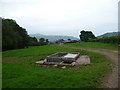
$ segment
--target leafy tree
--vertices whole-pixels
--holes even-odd
[[[34,38],[30,37],[27,33],[26,29],[23,28],[18,25],[15,20],[9,19],[3,19],[2,17],[2,48],[3,52],[5,50],[17,49],[21,48],[25,48],[29,46],[30,45],[38,45],[38,41]]]
[[[71,39],[68,39],[68,41],[71,41]]]
[[[42,45],[46,44],[45,43],[45,39],[44,38],[40,38],[39,40],[39,44]]]
[[[47,45],[49,41],[48,39],[40,38],[39,41],[39,45]]]
[[[46,45],[50,42],[48,41],[50,40],[46,39]]]
[[[5,50],[14,49],[21,48],[25,48],[23,47],[27,46],[24,42],[26,38],[22,37],[22,34],[19,34],[24,31],[25,31],[23,28],[19,27],[19,26],[16,22],[15,20],[9,19],[2,19],[2,38],[3,48],[1,49]],[[27,35],[27,33],[24,34]]]
[[[38,40],[34,37],[29,37],[28,45],[31,46],[38,46],[39,45]]]
[[[81,34],[80,36],[79,34],[81,41],[83,41],[87,42],[88,40],[95,39],[95,35],[90,31],[84,31],[84,30],[80,32]]]

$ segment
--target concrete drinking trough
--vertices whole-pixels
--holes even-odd
[[[47,56],[45,64],[56,64],[64,62],[62,63],[68,63],[69,64],[76,61],[80,55],[80,53],[57,53],[53,54],[49,56]]]
[[[55,65],[56,68],[56,65],[67,66],[76,66],[86,64],[90,64],[90,57],[88,56],[80,56],[80,53],[68,53],[60,52],[62,53],[57,53],[47,56],[45,60],[37,61],[36,64],[51,65]]]

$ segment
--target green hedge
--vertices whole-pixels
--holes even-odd
[[[116,44],[120,44],[120,36],[114,36],[110,37],[105,37],[96,39],[88,40],[91,42],[100,42],[107,43]]]

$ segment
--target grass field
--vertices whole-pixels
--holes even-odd
[[[42,46],[30,47],[25,49],[13,50],[3,52],[3,61],[2,59],[3,65],[3,74],[2,72],[3,79],[3,88],[95,88],[99,87],[101,79],[106,75],[108,74],[111,69],[111,68],[109,65],[113,63],[113,62],[104,56],[96,53],[93,53],[81,50],[71,49],[66,48],[57,46],[58,45],[50,45],[48,46]],[[44,68],[34,65],[35,61],[43,59],[48,55],[55,53],[57,52],[78,52],[82,55],[89,55],[91,59],[91,63],[90,65],[82,66],[71,68],[62,69],[58,68]]]
[[[118,47],[112,44],[103,43],[97,42],[87,42],[83,43],[77,43],[65,44],[65,45],[79,47],[84,47],[91,48],[104,49],[114,50],[118,50]]]

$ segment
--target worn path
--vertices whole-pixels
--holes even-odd
[[[118,88],[118,51],[112,50],[100,49],[86,48],[80,48],[82,47],[79,48],[70,46],[60,45],[62,47],[70,48],[75,49],[79,49],[88,51],[93,52],[99,53],[104,55],[111,59],[111,60],[115,62],[115,65],[111,72],[106,81],[103,81],[101,85],[103,89],[104,88]]]

